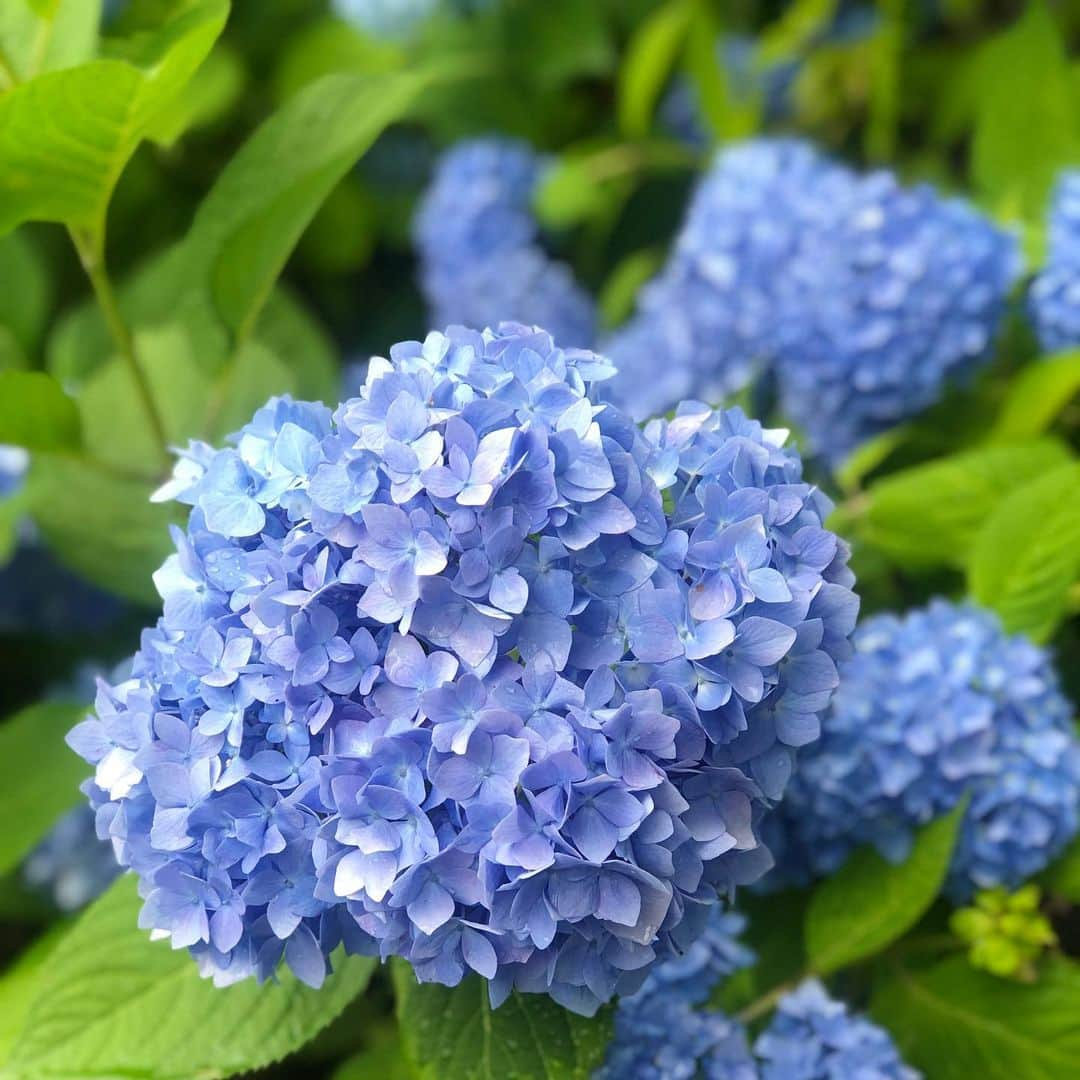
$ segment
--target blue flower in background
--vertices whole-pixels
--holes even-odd
[[[1000,885],[1012,889],[1044,868],[1076,834],[1080,820],[1080,747],[1071,727],[1071,707],[1061,692],[1048,654],[1022,637],[1006,637],[992,613],[939,600],[902,618],[884,614],[867,620],[856,632],[856,655],[844,668],[834,704],[824,718],[822,739],[800,755],[799,769],[777,817],[767,822],[766,835],[777,856],[777,868],[766,882],[798,881],[835,872],[857,845],[872,844],[892,862],[907,856],[916,829],[955,807],[965,794],[971,795],[946,885],[950,897],[963,902],[976,890]]]
[[[508,318],[525,324],[545,326],[557,340],[592,344],[596,316],[592,300],[575,281],[570,267],[550,258],[540,247],[531,201],[545,164],[524,142],[494,137],[461,141],[442,156],[433,181],[418,210],[413,230],[421,264],[421,284],[430,308],[432,325],[490,326]]]
[[[94,812],[87,806],[80,806],[66,813],[22,863],[21,874],[28,886],[46,895],[57,908],[66,912],[76,911],[92,901],[105,890],[120,873],[111,845],[97,837]]]
[[[989,359],[1010,290],[1021,268],[1017,242],[962,200],[942,198],[926,184],[904,189],[892,173],[877,171],[856,179],[847,197],[835,206],[825,229],[807,234],[784,271],[779,312],[778,379],[783,409],[805,434],[811,448],[835,464],[860,443],[938,401],[946,385],[968,377]]]
[[[1046,263],[1031,285],[1029,297],[1029,306],[1041,347],[1048,352],[1055,352],[1080,345],[1080,170],[1062,172],[1055,189],[1049,215],[1048,253]]]
[[[853,179],[848,171],[828,161],[807,144],[793,139],[759,139],[720,151],[695,193],[665,269],[640,293],[636,315],[602,345],[620,369],[609,393],[639,420],[668,410],[682,397],[714,401],[743,387],[756,374],[769,367],[777,349],[776,331],[790,296],[782,290],[784,276],[797,248],[832,222],[838,204],[847,197]]]
[[[376,39],[401,39],[409,36],[438,9],[441,0],[332,0],[333,11],[341,18],[356,25]]]
[[[0,445],[0,499],[4,499],[13,495],[21,488],[29,463],[29,455],[23,448],[5,445]]]
[[[802,480],[798,455],[741,413],[689,405],[643,432],[613,406],[596,402],[593,385],[613,373],[603,356],[558,346],[538,328],[503,323],[497,332],[451,328],[372,360],[361,392],[335,409],[275,398],[222,451],[192,443],[163,492],[192,507],[187,532],[156,578],[165,614],[143,637],[130,679],[99,689],[95,712],[68,739],[96,770],[86,785],[101,834],[143,881],[143,926],[167,934],[220,983],[271,975],[282,958],[300,978],[317,985],[334,947],[408,958],[420,978],[454,985],[471,970],[486,977],[496,1005],[513,989],[545,993],[583,1014],[642,985],[656,960],[676,955],[696,970],[734,962],[721,948],[692,946],[718,902],[771,865],[759,829],[834,688],[857,612],[845,546],[822,527],[829,501]]]
[[[885,1030],[863,1017],[850,1014],[843,1003],[831,999],[818,981],[810,980],[782,999],[770,1023],[754,1043],[754,1054],[760,1061],[760,1080],[886,1080],[919,1080],[920,1073],[904,1064],[890,1036]]]

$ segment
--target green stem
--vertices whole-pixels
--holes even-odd
[[[779,984],[752,1002],[736,1014],[736,1019],[745,1026],[750,1023],[773,1010],[783,996],[792,991],[807,978],[812,976],[813,972],[805,972],[797,977]]]
[[[162,461],[167,465],[171,459],[168,438],[162,417],[154,399],[150,385],[138,361],[133,337],[123,318],[107,272],[101,243],[93,237],[74,228],[69,228],[69,234],[95,294],[110,334],[131,376],[161,454]]]

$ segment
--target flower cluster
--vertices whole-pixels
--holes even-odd
[[[604,1065],[594,1073],[594,1080],[688,1080],[700,1076],[722,1080],[756,1080],[757,1075],[743,1026],[720,1013],[694,1008],[706,1001],[714,987],[734,972],[755,963],[754,953],[736,940],[745,925],[741,916],[714,910],[701,937],[682,955],[657,964],[638,993],[620,1000],[615,1019],[615,1032]]]
[[[361,394],[336,409],[275,398],[222,451],[192,443],[164,492],[192,506],[189,525],[156,578],[164,615],[143,637],[130,680],[100,687],[95,712],[68,739],[97,768],[86,789],[121,861],[141,875],[144,925],[189,948],[218,982],[272,974],[281,956],[302,979],[318,984],[334,946],[408,958],[420,979],[455,985],[469,969],[487,977],[496,1004],[516,986],[588,1013],[614,994],[635,991],[657,958],[686,951],[717,900],[771,865],[758,833],[764,811],[784,790],[797,748],[815,737],[858,611],[844,545],[822,527],[829,502],[801,479],[798,454],[742,414],[689,406],[643,433],[611,405],[596,404],[591,385],[612,372],[600,355],[557,347],[543,330],[505,323],[495,332],[451,328],[372,360]]]
[[[1025,982],[1034,982],[1037,977],[1037,963],[1046,950],[1058,945],[1058,939],[1050,919],[1040,910],[1041,891],[1035,883],[1029,883],[1011,895],[1001,887],[979,892],[974,898],[972,905],[954,911],[950,918],[950,930],[968,945],[968,959],[972,966],[1003,978],[1010,978]]]
[[[415,239],[421,263],[421,283],[430,307],[432,325],[461,324],[484,327],[506,319],[545,326],[557,340],[591,344],[594,335],[595,314],[592,299],[576,284],[570,267],[549,257],[539,245],[537,224],[531,210],[531,201],[545,164],[525,143],[502,138],[482,138],[460,142],[444,155],[415,218]]]
[[[1080,170],[1068,170],[1060,176],[1054,193],[1049,218],[1048,257],[1045,266],[1032,283],[1029,299],[1031,313],[1042,348],[1051,353],[1080,345]]]
[[[835,872],[856,845],[871,843],[888,859],[899,862],[908,854],[915,829],[955,807],[967,793],[970,797],[947,882],[949,895],[965,901],[975,890],[999,885],[1014,887],[1043,869],[1077,832],[1080,816],[1080,747],[1071,726],[1071,711],[1046,653],[1021,637],[1007,637],[991,613],[938,600],[903,617],[875,616],[858,627],[855,658],[844,667],[840,690],[824,720],[821,741],[808,748],[779,815],[767,824],[767,838],[778,855],[777,880],[799,880],[798,868],[817,876]]]
[[[621,368],[615,398],[638,417],[661,412],[685,395],[714,400],[745,385],[755,373],[776,365],[782,407],[804,432],[812,448],[834,463],[864,440],[934,403],[946,383],[967,375],[988,355],[1019,265],[1016,242],[962,201],[942,199],[926,184],[906,190],[888,171],[859,175],[824,158],[806,143],[788,139],[752,141],[721,152],[695,195],[667,266],[642,292],[636,315],[603,346]]]
[[[864,1017],[850,1014],[843,1003],[831,999],[818,981],[809,980],[781,1000],[773,1019],[754,1044],[754,1053],[760,1061],[760,1080],[878,1080],[919,1080],[920,1074],[903,1062],[889,1034]]]
[[[784,272],[778,362],[782,404],[787,415],[801,427],[812,448],[834,464],[861,442],[937,402],[945,385],[969,376],[990,354],[1010,290],[1021,268],[1016,240],[960,199],[943,199],[927,184],[905,189],[891,172],[878,171],[856,178],[824,235],[808,237]]]
[[[744,385],[774,357],[782,274],[805,236],[821,232],[850,183],[847,172],[824,159],[805,143],[790,139],[761,139],[737,145],[720,153],[696,192],[671,255],[663,271],[641,291],[636,314],[602,346],[620,369],[612,389],[616,401],[641,420],[669,409],[683,396],[714,400]]]
[[[46,895],[59,910],[67,912],[76,911],[92,901],[110,885],[120,871],[110,845],[96,837],[95,815],[88,806],[82,805],[66,813],[22,863],[21,876],[31,888]]]
[[[713,915],[701,941],[696,947],[697,963],[688,963],[691,957],[669,959],[657,965],[639,992],[618,1002],[614,1034],[603,1066],[595,1072],[592,1080],[848,1080],[855,1076],[869,1080],[917,1080],[919,1074],[903,1063],[888,1033],[861,1016],[852,1016],[842,1003],[832,1000],[818,981],[810,980],[781,998],[773,1018],[751,1048],[743,1023],[720,1012],[701,1008],[716,987],[733,972],[756,962],[753,952],[735,940],[744,923],[738,915]]]

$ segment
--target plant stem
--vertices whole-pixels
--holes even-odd
[[[93,237],[74,228],[69,228],[69,234],[93,289],[109,331],[132,378],[160,451],[162,460],[166,464],[170,461],[169,442],[163,420],[154,399],[150,385],[138,361],[133,337],[123,318],[107,272],[101,243]]]
[[[744,1025],[748,1024],[771,1011],[783,996],[795,989],[804,979],[810,977],[812,973],[807,972],[795,978],[779,984],[752,1002],[736,1014],[736,1019]]]

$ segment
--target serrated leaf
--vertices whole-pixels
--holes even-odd
[[[133,875],[126,875],[98,900],[56,946],[11,1056],[9,1070],[15,1078],[142,1077],[157,1080],[211,1080],[263,1067],[298,1049],[337,1016],[366,985],[376,962],[366,957],[338,958],[335,971],[320,990],[310,990],[285,971],[279,983],[256,984],[252,979],[221,990],[199,976],[196,964],[186,950],[172,951],[166,942],[153,942],[136,924],[140,904]]]
[[[805,938],[809,969],[822,977],[877,953],[915,925],[937,897],[948,870],[959,825],[967,806],[965,799],[956,809],[921,829],[905,862],[894,866],[870,848],[858,850],[838,872],[815,887],[806,913]]]
[[[12,763],[4,784],[5,827],[0,833],[0,875],[12,869],[40,840],[63,812],[83,799],[77,787],[87,774],[87,766],[70,751],[64,742],[64,736],[86,713],[86,703],[66,701],[42,703],[25,708],[4,722],[0,729],[0,759]]]
[[[1080,1073],[1080,967],[1064,957],[1052,957],[1042,966],[1034,985],[998,978],[972,968],[965,956],[954,956],[928,970],[915,972],[897,968],[874,991],[870,1013],[890,1030],[908,1063],[924,1070],[928,1080],[1018,1080],[1074,1080]]]
[[[1008,493],[1069,460],[1070,454],[1058,440],[1044,439],[1021,444],[987,447],[966,451],[897,472],[879,480],[868,489],[862,525],[862,537],[899,562],[914,567],[948,565],[963,568],[981,526]]]
[[[154,36],[139,43],[138,65],[127,60],[107,59],[41,75],[0,96],[0,232],[6,232],[22,221],[41,220],[59,222],[100,235],[109,198],[121,171],[162,109],[172,101],[201,63],[223,27],[228,13],[228,0],[202,0],[179,13]]]
[[[649,133],[656,104],[683,47],[694,11],[694,5],[686,0],[669,0],[643,21],[631,40],[619,73],[617,107],[618,127],[628,137],[642,137]]]
[[[0,370],[0,444],[11,444],[35,451],[70,450],[78,448],[81,441],[79,414],[75,403],[52,377],[42,372]]]
[[[1050,637],[1065,611],[1068,591],[1080,573],[1080,502],[1073,496],[1080,485],[1080,463],[1072,463],[1056,468],[1006,497],[984,523],[972,550],[968,573],[969,588],[975,600],[998,613],[1007,632],[1023,632],[1039,643]]]
[[[1043,435],[1064,407],[1080,392],[1080,350],[1074,350],[1032,363],[1019,372],[1010,382],[1006,396],[990,436],[990,441],[1000,443],[1021,441]]]
[[[49,0],[37,4],[29,0],[5,0],[0,6],[0,52],[7,66],[6,74],[21,82],[43,72],[67,68],[80,63],[92,56],[97,39],[101,15],[101,0]],[[0,74],[0,90],[4,89],[4,77]]]
[[[405,72],[379,76],[331,75],[304,89],[264,123],[229,162],[200,207],[184,244],[189,282],[207,287],[225,324],[242,338],[248,335],[283,265],[324,198],[387,125],[404,113],[428,79],[423,73]]]
[[[1063,37],[1043,0],[1033,0],[1018,21],[986,46],[979,68],[980,76],[972,154],[973,179],[1002,215],[1034,221],[1042,215],[1049,191],[1060,168],[1076,163],[1080,149],[1080,134]]]
[[[173,548],[167,527],[187,509],[149,502],[155,483],[117,473],[102,465],[67,455],[34,454],[26,484],[27,508],[44,539],[63,564],[100,587],[138,603],[157,608],[160,602],[150,577]]]
[[[392,969],[397,1001],[398,1019],[407,1051],[422,1080],[587,1080],[603,1059],[611,1032],[611,1018],[608,1009],[592,1020],[577,1016],[543,995],[515,993],[494,1012],[489,1006],[487,982],[473,975],[452,989],[434,984],[418,984],[408,964],[396,961]]]

